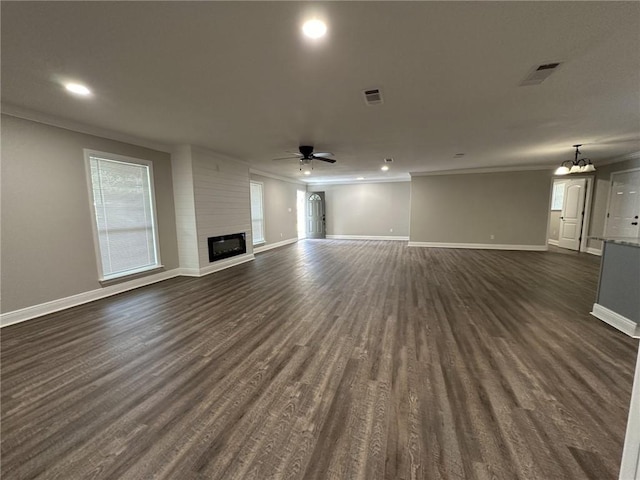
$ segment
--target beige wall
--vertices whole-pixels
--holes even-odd
[[[387,183],[369,183],[341,185],[308,185],[308,191],[325,191],[327,235],[378,236],[402,236],[407,237],[409,233],[410,182],[391,182]]]
[[[535,171],[419,176],[413,176],[411,183],[411,242],[419,242],[486,244],[536,246],[546,246],[547,224],[550,205],[551,171]]]
[[[263,185],[264,219],[265,225],[265,246],[283,241],[297,238],[297,190],[306,190],[306,185],[301,185],[252,173],[250,176],[252,181],[261,182]]]
[[[601,166],[596,165],[597,169],[595,173],[595,182],[592,203],[591,217],[588,232],[589,236],[598,236],[603,234],[604,230],[610,186],[610,179],[611,173],[637,168],[640,168],[640,159],[634,159]],[[602,242],[597,240],[589,240],[588,241],[588,247],[598,249],[602,249]]]
[[[153,168],[161,260],[167,270],[178,267],[178,258],[170,154],[16,118],[2,115],[1,149],[2,161],[1,174],[1,285],[2,313],[101,288],[94,244],[83,148],[91,149],[153,161]]]

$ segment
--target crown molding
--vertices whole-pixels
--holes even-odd
[[[361,180],[344,180],[312,182],[313,181],[306,182],[307,185],[311,187],[322,186],[350,185],[374,184],[383,183],[401,183],[410,182],[411,178],[398,177],[400,178],[386,179],[369,179]]]
[[[120,132],[82,123],[18,106],[4,103],[0,104],[2,114],[52,126],[76,132],[100,137],[167,153],[171,153],[172,147],[166,144],[145,139]]]
[[[304,186],[308,185],[305,182],[291,178],[278,175],[262,171],[254,168],[249,169],[250,174],[254,174],[286,182],[291,183],[298,185]]]
[[[640,151],[636,151],[638,152],[633,152],[605,160],[598,160],[597,163],[598,166],[602,166],[621,162],[631,160],[636,160],[640,159]],[[596,163],[594,161],[594,166]]]
[[[220,160],[232,162],[240,164],[250,168],[250,164],[248,162],[221,152],[216,151],[209,148],[200,146],[198,145],[190,144],[191,151],[213,157]]]
[[[500,167],[490,167],[466,169],[448,170],[421,172],[410,172],[411,177],[447,175],[466,174],[475,174],[494,173],[507,172],[530,171],[546,171],[551,172],[557,167],[553,166],[538,165],[536,166],[522,166]]]

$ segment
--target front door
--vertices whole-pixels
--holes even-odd
[[[640,238],[639,220],[640,212],[640,171],[632,171],[630,172],[616,173],[612,174],[611,186],[608,212],[606,222],[605,235],[609,237],[623,237]]]
[[[560,219],[559,238],[558,246],[578,251],[580,248],[581,236],[583,223],[586,188],[586,178],[581,178],[566,182],[565,187],[563,208]]]
[[[306,211],[306,224],[307,228],[306,230],[307,238],[325,238],[325,217],[324,192],[307,192]]]

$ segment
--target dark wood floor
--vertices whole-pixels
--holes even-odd
[[[593,256],[552,252],[512,252],[408,248],[404,242],[307,241],[258,255],[255,261],[202,278],[178,278],[7,328],[2,330],[2,479],[226,479],[612,479],[617,478],[638,343],[588,315],[595,296],[599,259]]]

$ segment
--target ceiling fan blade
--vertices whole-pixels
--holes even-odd
[[[313,156],[316,157],[329,157],[333,156],[333,153],[329,152],[319,152],[315,153],[314,151]]]
[[[314,155],[314,158],[312,159],[316,160],[331,163],[336,163],[336,160],[334,159],[319,157],[318,157]]]
[[[301,156],[298,154],[293,154],[295,155],[284,157],[276,158],[272,159],[273,161],[286,160],[294,160],[292,159],[300,160]]]

